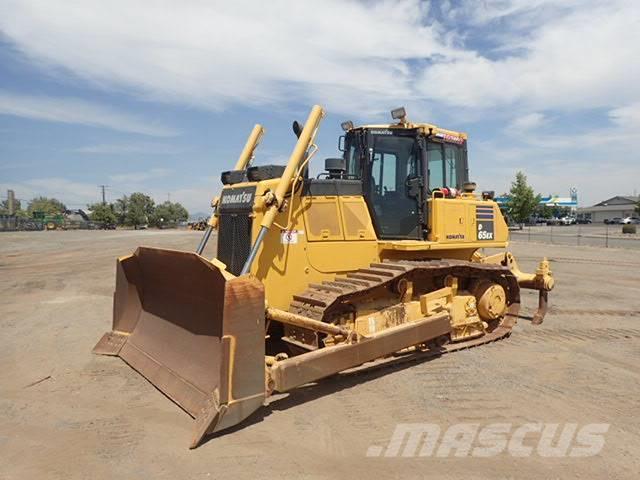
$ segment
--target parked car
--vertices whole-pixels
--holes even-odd
[[[622,220],[622,218],[620,217],[615,217],[611,219],[605,219],[604,223],[607,224],[621,224]]]
[[[528,226],[533,226],[546,223],[546,219],[541,217],[531,216],[525,224]]]
[[[591,224],[592,222],[593,221],[589,218],[577,218],[576,223],[579,224]]]
[[[559,219],[559,224],[562,225],[572,225],[576,224],[576,218],[574,217],[568,216],[564,216]]]
[[[623,224],[637,224],[640,220],[640,218],[628,216],[629,217],[622,218],[620,223]]]

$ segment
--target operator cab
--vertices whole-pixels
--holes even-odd
[[[443,130],[429,124],[412,124],[407,121],[403,108],[392,111],[393,118],[401,120],[398,124],[355,127],[349,121],[342,125],[345,130],[344,156],[347,178],[362,180],[364,195],[379,239],[427,239],[427,201],[431,196],[433,190],[445,187],[459,189],[468,181],[468,167],[465,135]]]

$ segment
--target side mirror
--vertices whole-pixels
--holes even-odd
[[[339,151],[344,152],[345,150],[345,136],[343,135],[341,135],[338,140],[338,149]]]

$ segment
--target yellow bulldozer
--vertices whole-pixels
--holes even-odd
[[[119,356],[196,420],[191,446],[196,447],[206,435],[237,425],[262,406],[268,397],[355,367],[363,368],[404,355],[439,355],[508,337],[518,317],[521,287],[539,290],[539,306],[532,323],[540,323],[546,312],[547,296],[555,281],[545,258],[534,273],[522,273],[512,254],[506,251],[509,230],[490,191],[477,194],[468,177],[467,135],[424,123],[411,123],[403,107],[392,111],[392,124],[358,126],[344,121],[340,141],[342,157],[326,159],[324,173],[311,177],[309,165],[317,150],[315,139],[325,111],[314,105],[304,125],[293,122],[297,141],[286,166],[251,165],[265,129],[256,124],[233,170],[222,173],[222,193],[212,201],[213,213],[196,252],[139,247],[134,254],[118,258],[112,327],[94,347],[94,353]],[[217,257],[209,259],[201,254],[216,231]],[[503,249],[500,254],[484,255],[484,248]]]

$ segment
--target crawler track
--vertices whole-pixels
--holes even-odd
[[[336,318],[346,313],[357,311],[358,305],[367,300],[383,296],[389,292],[397,292],[401,281],[405,279],[417,285],[434,284],[448,275],[454,276],[460,279],[489,279],[502,285],[507,295],[508,310],[504,318],[496,325],[491,326],[491,331],[482,337],[462,342],[446,343],[436,348],[430,348],[434,353],[439,354],[460,350],[495,341],[508,335],[515,324],[520,305],[519,287],[515,277],[508,268],[501,265],[493,265],[457,260],[431,260],[427,261],[387,261],[372,264],[368,267],[337,277],[331,281],[325,281],[319,284],[310,284],[306,290],[295,296],[289,309],[291,312],[333,324]]]

